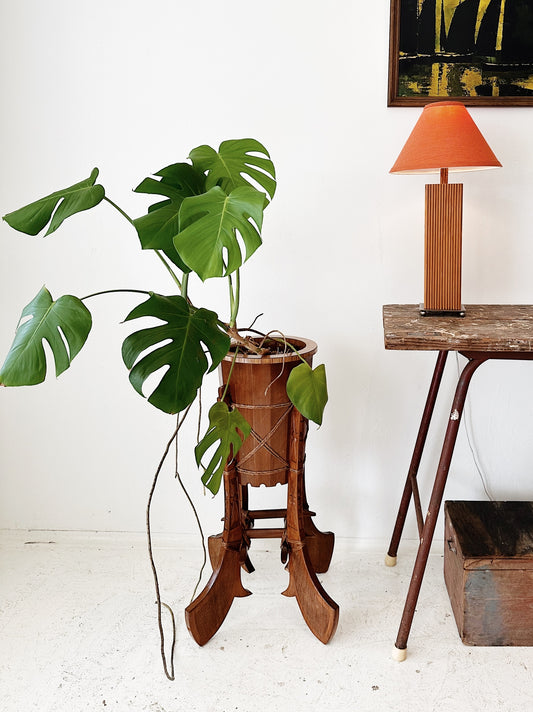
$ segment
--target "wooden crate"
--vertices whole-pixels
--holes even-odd
[[[463,643],[470,645],[501,646],[533,645],[533,502],[447,501],[445,505],[445,535],[444,576],[458,629]]]

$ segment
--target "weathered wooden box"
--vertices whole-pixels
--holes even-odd
[[[458,629],[463,643],[470,645],[499,646],[533,645],[533,502],[447,501],[445,505],[445,535],[444,576]]]

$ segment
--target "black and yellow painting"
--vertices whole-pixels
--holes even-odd
[[[497,105],[533,105],[533,0],[391,0],[391,43],[389,75],[389,105],[422,104],[435,100],[456,99],[468,104]]]

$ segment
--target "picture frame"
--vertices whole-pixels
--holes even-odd
[[[388,106],[423,106],[430,102],[450,100],[460,101],[468,106],[533,106],[533,2],[529,0],[391,0],[389,53]]]

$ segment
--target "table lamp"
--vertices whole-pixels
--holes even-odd
[[[456,183],[448,184],[448,172],[474,170],[502,166],[486,142],[464,105],[459,102],[446,101],[427,104],[390,172],[402,174],[429,173],[440,173],[440,184],[425,185],[424,302],[419,311],[423,315],[445,315],[464,316],[465,311],[461,301],[461,262],[463,185]]]

